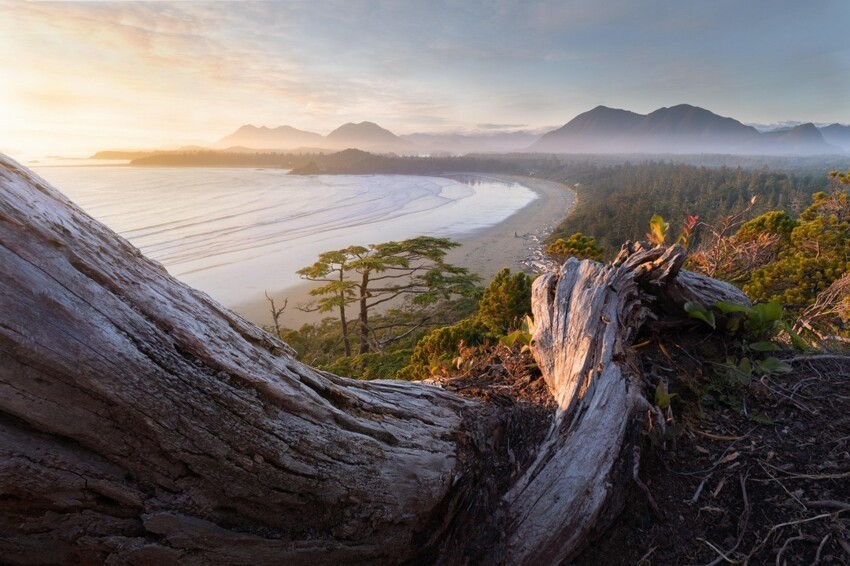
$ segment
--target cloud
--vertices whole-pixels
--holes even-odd
[[[439,0],[420,2],[393,0],[330,0],[258,2],[23,2],[0,0],[0,136],[27,128],[70,132],[112,128],[148,139],[158,131],[164,136],[217,137],[243,123],[282,124],[329,132],[343,121],[373,120],[397,132],[429,128],[484,129],[480,125],[533,128],[564,121],[600,103],[644,111],[679,102],[697,103],[744,120],[769,122],[789,117],[848,122],[846,99],[850,94],[850,71],[840,15],[847,12],[843,1],[829,0],[813,5],[786,0],[684,4],[667,0],[636,3],[624,0]]]

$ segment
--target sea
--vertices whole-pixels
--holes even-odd
[[[533,190],[519,184],[481,175],[443,177],[396,175],[355,175],[291,176],[283,169],[215,168],[144,168],[119,165],[75,166],[32,166],[35,171],[89,213],[137,246],[145,255],[161,263],[173,276],[205,292],[228,308],[263,299],[266,291],[282,292],[302,282],[295,271],[313,263],[321,252],[426,235],[460,240],[499,223],[539,197]]]

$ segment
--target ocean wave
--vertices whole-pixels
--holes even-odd
[[[146,255],[162,263],[173,275],[205,291],[226,305],[236,304],[258,290],[283,287],[298,282],[296,270],[312,262],[324,250],[410,238],[420,234],[456,238],[498,223],[536,198],[533,192],[518,184],[480,178],[461,179],[392,175],[299,177],[272,170],[234,169],[140,169],[125,167],[53,168],[38,171],[79,205],[141,249]]]

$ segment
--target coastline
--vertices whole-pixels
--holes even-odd
[[[462,245],[446,254],[447,261],[466,268],[480,276],[485,284],[503,268],[507,267],[514,271],[520,270],[530,273],[538,272],[543,265],[542,242],[572,209],[576,198],[575,192],[568,186],[557,182],[530,177],[489,174],[473,174],[477,177],[494,179],[523,185],[538,195],[536,199],[500,223],[456,239]],[[313,283],[305,282],[297,285],[268,291],[269,295],[274,298],[278,309],[288,298],[288,306],[280,318],[280,325],[296,329],[306,323],[316,322],[333,313],[306,313],[297,309],[297,305],[305,304],[310,301],[309,291],[318,286]],[[270,305],[265,297],[247,301],[229,307],[246,319],[259,325],[271,325]]]

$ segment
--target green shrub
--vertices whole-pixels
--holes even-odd
[[[480,345],[492,338],[487,326],[478,320],[470,318],[451,326],[435,329],[420,340],[414,349],[410,359],[410,363],[398,373],[398,379],[419,380],[427,378],[435,373],[450,367],[453,360],[458,356],[461,342],[466,346],[475,346]]]
[[[791,232],[799,223],[783,211],[769,211],[745,223],[740,227],[735,235],[736,240],[741,242],[754,240],[759,234],[781,235],[783,243],[787,243],[790,239]]]
[[[752,276],[743,289],[752,299],[765,302],[777,301],[792,309],[799,309],[814,303],[818,295],[844,274],[850,265],[850,196],[845,190],[837,190],[829,194],[821,193],[813,194],[813,202],[800,216],[800,221],[790,229],[790,236],[785,236],[788,241],[779,252],[778,259],[753,271]],[[787,232],[790,223],[778,216],[781,221],[773,222]]]
[[[409,364],[412,352],[409,348],[382,354],[376,353],[369,353],[357,355],[350,357],[341,356],[332,363],[319,368],[341,376],[364,380],[381,379],[395,379],[401,370]]]
[[[477,319],[492,333],[502,335],[507,334],[520,327],[525,316],[531,313],[531,293],[532,277],[520,272],[511,275],[510,269],[506,268],[500,271],[485,289],[479,302]]]
[[[586,236],[578,231],[565,239],[559,238],[555,241],[547,246],[546,253],[554,260],[560,263],[565,262],[568,258],[573,257],[580,259],[589,259],[601,261],[605,251],[602,247],[598,246],[595,238]]]

